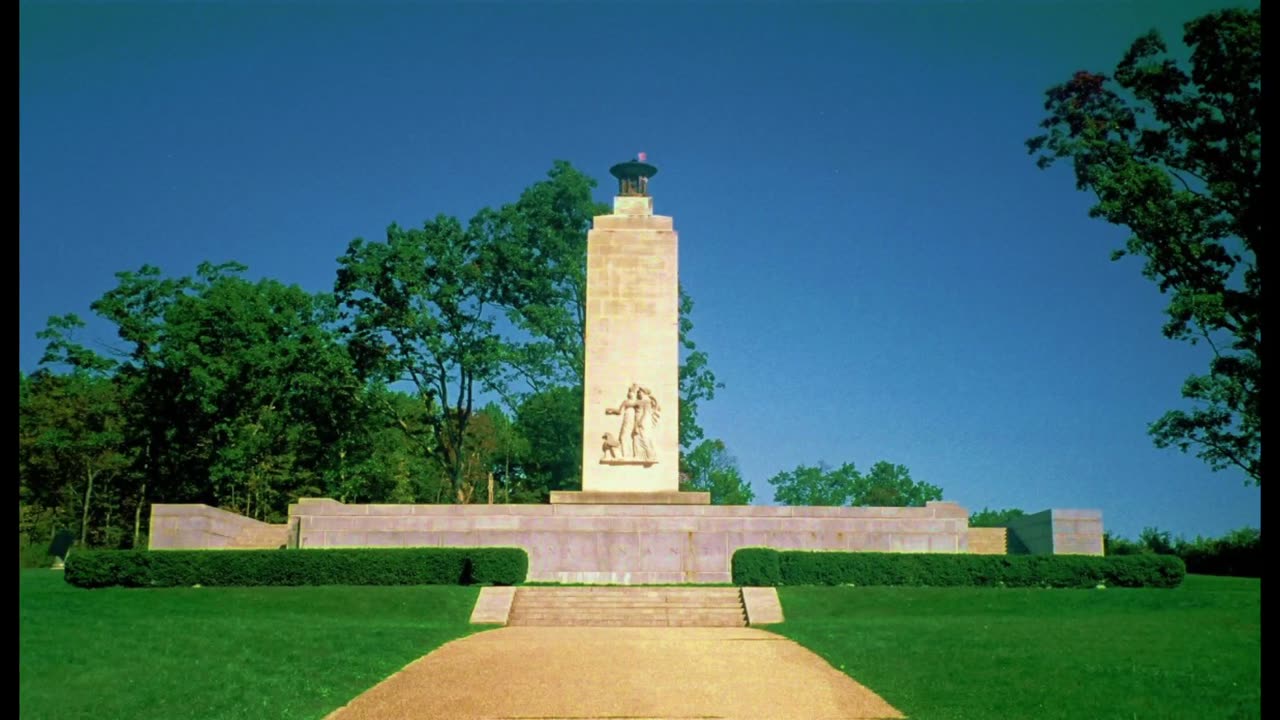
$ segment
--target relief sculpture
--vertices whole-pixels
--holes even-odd
[[[633,384],[628,388],[626,397],[617,408],[606,408],[605,414],[620,416],[620,427],[616,437],[611,433],[604,433],[602,464],[639,464],[647,466],[658,462],[654,431],[660,415],[660,407],[652,391],[637,384]]]

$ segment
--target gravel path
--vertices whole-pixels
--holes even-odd
[[[715,718],[750,720],[863,720],[905,717],[879,697],[792,640],[753,628],[664,628],[506,627],[455,640],[414,662],[329,716],[328,720],[444,719],[459,720],[599,720],[708,720]]]

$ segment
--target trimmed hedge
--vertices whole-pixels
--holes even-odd
[[[733,553],[732,574],[734,584],[743,586],[810,585],[904,586],[979,586],[1093,588],[1100,584],[1110,587],[1142,587],[1169,588],[1178,586],[1187,572],[1184,563],[1175,556],[1147,555],[1112,557],[1069,555],[985,555],[934,553],[783,551],[766,548],[742,548]]]
[[[66,561],[65,578],[67,583],[86,588],[117,586],[133,587],[210,586],[385,585],[443,585],[476,584],[511,585],[525,581],[528,570],[528,555],[522,548],[428,548],[293,549],[289,550],[137,550],[85,551],[71,554]]]

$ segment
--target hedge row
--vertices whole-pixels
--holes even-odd
[[[1169,588],[1178,586],[1187,572],[1183,561],[1174,556],[1146,555],[1111,557],[1064,555],[983,555],[932,553],[927,554],[867,552],[782,551],[766,548],[741,548],[732,557],[733,584],[745,586],[811,585],[902,586],[982,586],[1091,588],[1101,584],[1110,587],[1144,587]]]
[[[361,548],[355,549],[231,550],[121,550],[72,552],[66,561],[65,578],[69,584],[87,588],[112,586],[141,587],[191,586],[336,585],[369,585],[478,584],[511,585],[525,581],[528,569],[528,556],[522,548]]]

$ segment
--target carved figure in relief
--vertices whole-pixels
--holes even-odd
[[[618,436],[620,456],[624,458],[635,457],[634,433],[637,413],[641,406],[637,398],[638,386],[634,384],[628,390],[626,399],[622,402],[618,408],[609,408],[604,411],[607,415],[621,415],[621,424]]]
[[[660,409],[656,398],[648,388],[641,387],[636,390],[636,399],[639,406],[635,423],[634,437],[635,457],[649,461],[655,459],[657,454],[653,435],[649,432],[655,428],[659,418]]]
[[[614,437],[612,433],[605,433],[603,436],[603,455],[602,459],[617,459],[622,445],[620,441]]]

